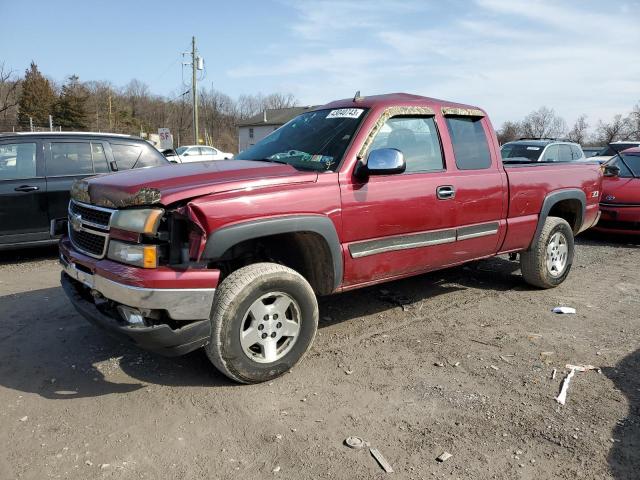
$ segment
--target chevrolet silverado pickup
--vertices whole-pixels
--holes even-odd
[[[180,355],[203,347],[214,366],[237,383],[257,383],[278,377],[299,362],[314,340],[318,322],[318,297],[503,254],[519,255],[523,280],[538,288],[552,288],[565,281],[574,259],[574,236],[598,222],[602,174],[598,165],[581,162],[551,163],[502,160],[499,145],[486,112],[477,107],[406,94],[391,94],[337,101],[301,114],[232,160],[128,171],[80,180],[74,185],[68,210],[67,235],[60,240],[61,283],[72,304],[89,321],[142,347],[166,355]]]

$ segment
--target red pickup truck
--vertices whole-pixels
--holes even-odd
[[[443,268],[500,254],[519,253],[524,281],[541,288],[557,287],[568,275],[574,256],[574,235],[597,223],[602,176],[598,165],[581,163],[532,164],[516,159],[505,166],[494,131],[486,113],[480,108],[407,94],[392,94],[336,101],[299,116],[229,161],[196,163],[123,172],[82,180],[74,185],[68,215],[68,235],[61,240],[62,286],[77,310],[90,321],[143,347],[167,355],[179,355],[203,347],[214,366],[236,382],[251,383],[273,379],[291,369],[312,345],[318,322],[317,297]]]

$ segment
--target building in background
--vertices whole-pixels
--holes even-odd
[[[267,109],[260,113],[238,123],[238,151],[240,152],[253,145],[284,124],[296,116],[315,107],[309,106],[305,107],[295,107],[276,109]]]

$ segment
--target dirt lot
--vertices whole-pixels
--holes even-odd
[[[77,315],[62,293],[54,249],[3,253],[0,261],[0,479],[93,478],[119,479],[310,478],[379,478],[386,475],[366,450],[352,450],[341,444],[348,435],[359,435],[379,449],[393,466],[395,478],[510,479],[639,479],[640,471],[640,241],[610,243],[597,236],[579,240],[576,262],[567,282],[553,291],[532,290],[522,282],[516,263],[498,258],[321,300],[321,327],[313,350],[293,372],[270,384],[237,387],[216,372],[200,352],[176,360],[156,357],[110,339]],[[596,365],[602,370],[575,374],[565,407],[554,401],[567,363]],[[577,307],[577,315],[555,315],[549,310],[558,304]],[[442,464],[435,460],[444,450],[454,455]],[[559,371],[556,380],[549,378],[554,367]]]

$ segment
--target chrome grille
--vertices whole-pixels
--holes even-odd
[[[70,212],[81,215],[82,219],[85,223],[90,223],[97,226],[108,228],[112,212],[112,210],[101,209],[99,210],[94,207],[91,207],[71,201],[70,204]]]
[[[69,237],[74,247],[79,251],[95,258],[104,258],[108,246],[110,221],[114,210],[76,202],[72,200],[69,205],[68,213],[69,219]]]

